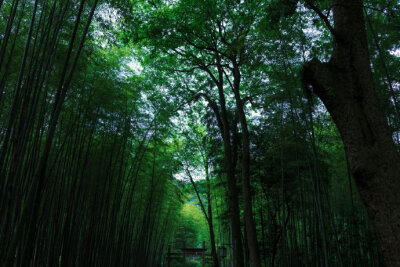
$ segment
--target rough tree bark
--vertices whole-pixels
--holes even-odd
[[[323,19],[334,36],[333,51],[329,62],[323,63],[315,59],[305,64],[303,71],[303,79],[306,85],[312,87],[313,91],[322,101],[331,115],[341,134],[351,171],[356,183],[360,196],[366,207],[370,219],[375,227],[387,266],[400,266],[400,159],[393,142],[391,134],[383,113],[379,106],[378,99],[373,85],[363,12],[362,0],[332,0],[334,27],[331,26],[326,18],[321,12],[316,12]]]

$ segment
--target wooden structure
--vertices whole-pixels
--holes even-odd
[[[186,258],[190,256],[194,256],[201,257],[202,259],[202,266],[205,267],[206,262],[210,262],[210,259],[211,255],[207,254],[206,253],[205,243],[203,240],[202,248],[187,248],[185,244],[184,247],[179,249],[182,252],[172,252],[170,246],[168,246],[167,261],[167,266],[170,267],[173,260],[181,260],[183,265],[181,266],[186,267]]]

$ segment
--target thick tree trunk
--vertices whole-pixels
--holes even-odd
[[[395,147],[383,113],[379,106],[378,100],[374,88],[368,50],[362,4],[362,0],[332,0],[334,19],[334,27],[333,32],[335,37],[333,53],[331,59],[328,63],[322,63],[317,60],[313,60],[304,65],[303,79],[306,84],[310,85],[325,105],[337,126],[342,138],[347,155],[349,164],[362,200],[366,207],[370,219],[375,227],[387,266],[400,266],[400,159]]]

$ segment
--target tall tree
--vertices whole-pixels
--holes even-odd
[[[304,82],[312,88],[326,106],[338,128],[344,144],[350,168],[356,183],[359,192],[368,212],[369,216],[377,231],[385,260],[388,266],[400,266],[400,196],[400,159],[393,142],[392,136],[383,113],[380,107],[373,83],[363,11],[363,1],[359,0],[346,1],[342,0],[332,0],[334,26],[330,24],[328,17],[320,11],[313,1],[306,1],[309,6],[314,9],[327,26],[334,38],[332,55],[330,61],[322,63],[317,58],[305,64],[303,74]]]

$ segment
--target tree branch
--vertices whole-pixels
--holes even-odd
[[[313,10],[315,11],[315,12],[323,21],[336,40],[337,41],[339,41],[341,39],[339,35],[336,31],[332,25],[329,21],[327,16],[323,14],[321,10],[315,5],[314,5],[312,0],[305,0],[306,4]]]
[[[322,101],[327,106],[328,103],[336,103],[339,101],[337,92],[334,91],[335,86],[334,85],[338,83],[343,82],[337,79],[338,75],[334,75],[332,74],[341,71],[336,69],[332,71],[332,65],[329,63],[323,63],[317,59],[314,59],[304,64],[302,72],[302,78],[303,86],[307,94],[315,93]]]
[[[192,184],[198,199],[201,207],[201,209],[207,221],[209,222],[209,217],[206,211],[203,203],[201,199],[200,195],[198,191],[195,183],[193,177],[192,177],[190,172],[188,168],[186,167],[185,166],[185,170]]]

